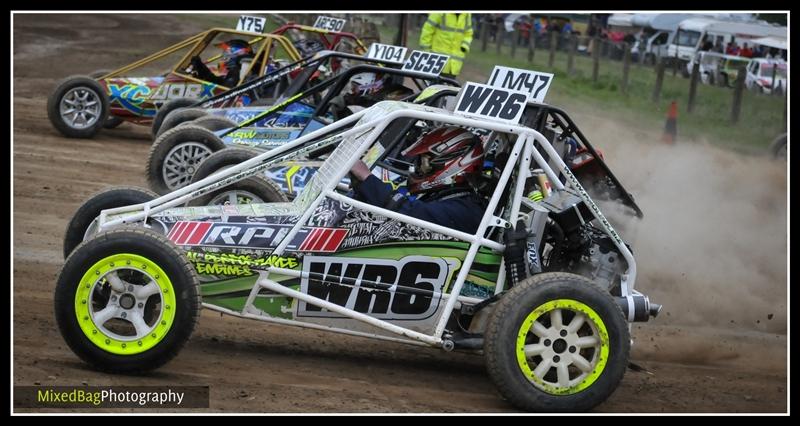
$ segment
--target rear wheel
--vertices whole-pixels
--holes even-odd
[[[189,184],[194,173],[203,160],[215,152],[225,148],[224,142],[208,129],[192,125],[186,125],[166,132],[157,139],[151,148],[146,169],[146,174],[150,188],[157,193],[162,195],[185,186]]]
[[[158,195],[149,190],[135,187],[112,187],[99,192],[93,195],[79,207],[68,224],[64,239],[63,254],[65,259],[83,241],[96,232],[95,220],[103,210],[148,202],[158,197]]]
[[[55,318],[63,338],[75,354],[95,368],[111,372],[140,372],[156,369],[174,357],[189,338],[198,320],[201,304],[197,275],[181,250],[161,235],[153,231],[140,228],[122,228],[100,234],[79,246],[68,258],[58,277],[55,293]]]
[[[288,198],[278,185],[263,175],[255,175],[229,185],[225,187],[190,201],[189,205],[207,205],[240,204],[275,202],[287,202]],[[213,174],[230,167],[237,165],[258,155],[256,151],[244,148],[228,147],[209,155],[197,169],[192,179],[193,184]]]
[[[84,76],[73,76],[65,79],[55,89],[48,99],[47,109],[48,117],[52,125],[64,136],[72,138],[90,138],[98,132],[105,122],[108,114],[108,99],[104,88],[94,79]]]
[[[582,411],[590,409],[607,399],[618,386],[626,370],[630,347],[630,337],[627,324],[620,309],[611,296],[588,279],[577,275],[564,273],[542,273],[534,276],[516,286],[500,299],[490,316],[485,336],[485,352],[488,371],[502,395],[518,408],[530,411]]]
[[[197,99],[182,98],[171,100],[159,107],[152,124],[151,131],[154,141],[160,133],[159,131],[164,120],[169,113],[180,108],[185,108],[193,106],[197,103]]]

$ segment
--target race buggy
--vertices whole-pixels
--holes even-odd
[[[90,76],[72,76],[60,82],[48,99],[47,111],[50,122],[64,136],[78,138],[92,137],[101,127],[112,128],[126,121],[138,124],[150,124],[160,106],[171,99],[182,98],[205,99],[221,93],[247,80],[267,73],[276,68],[276,61],[283,64],[300,60],[300,55],[288,38],[271,34],[263,34],[219,28],[212,28],[124,67],[111,71],[96,71]],[[235,59],[239,62],[241,73],[235,84],[225,85],[210,80],[212,76],[224,73],[229,59]],[[133,70],[143,73],[151,73],[158,77],[128,77]],[[181,58],[164,73],[165,61],[176,56]],[[241,43],[243,48],[231,49],[231,42]],[[235,56],[246,51],[246,55]]]
[[[196,117],[198,113],[201,117],[163,132],[154,143],[149,154],[145,172],[150,188],[157,193],[163,194],[187,185],[209,157],[229,145],[263,151],[282,145],[300,136],[347,116],[354,111],[384,99],[397,100],[409,98],[435,83],[459,84],[455,80],[401,69],[369,65],[356,65],[302,92],[290,96],[272,107],[250,107],[198,110],[194,109],[173,111],[164,121],[162,127],[175,125],[179,119]],[[223,162],[207,166],[209,173],[242,159],[240,155],[229,158],[226,150]],[[277,201],[268,189],[267,193],[255,194],[261,201]],[[291,194],[295,191],[288,177],[281,188]],[[304,78],[298,77],[294,81],[303,85]],[[406,79],[411,80],[412,89],[405,84]],[[297,176],[310,176],[306,171]],[[303,72],[313,72],[313,67]],[[290,87],[286,92],[295,93]],[[220,126],[208,128],[208,124]]]
[[[518,408],[533,411],[585,411],[604,401],[615,390],[627,369],[630,344],[629,321],[646,321],[661,309],[633,288],[637,278],[636,262],[630,250],[547,139],[540,132],[518,124],[527,94],[468,82],[453,111],[396,101],[384,101],[157,199],[81,217],[113,190],[98,194],[82,206],[73,220],[85,221],[84,242],[71,251],[58,278],[55,297],[56,321],[66,342],[79,357],[96,368],[112,372],[138,372],[156,369],[174,357],[193,332],[201,306],[239,317],[424,346],[484,353],[488,370],[502,395]],[[487,200],[477,231],[470,234],[355,200],[339,184],[359,159],[372,167],[391,167],[402,173],[402,161],[391,158],[409,135],[434,130],[448,124],[487,133],[494,155],[485,164],[482,191]],[[184,207],[185,203],[231,184],[258,175],[272,166],[333,148],[326,160],[293,202]]]
[[[305,26],[285,25],[274,32],[282,34],[285,32],[296,37],[299,31],[308,31],[318,35],[324,42],[298,38],[293,44],[301,53],[302,59],[274,70],[256,79],[251,79],[236,87],[206,99],[181,98],[173,99],[161,106],[152,121],[152,132],[154,139],[165,131],[186,120],[200,117],[205,113],[196,109],[232,107],[246,105],[273,105],[280,96],[286,96],[285,91],[290,88],[295,92],[307,89],[308,85],[333,76],[352,65],[352,61],[368,61],[376,63],[391,64],[385,61],[363,57],[358,53],[341,52],[334,49],[363,51],[360,41],[351,34],[326,31]],[[165,127],[164,124],[166,117],[176,110],[190,108],[192,109],[172,118]],[[349,49],[350,44],[355,44],[357,48]],[[333,36],[333,41],[328,40],[326,36]],[[314,67],[313,71],[309,71],[309,67]],[[327,45],[326,49],[318,50]],[[301,81],[295,81],[298,77]]]
[[[334,77],[357,63],[365,63],[386,66],[395,65],[390,62],[352,54],[332,51],[321,51],[295,62],[277,69],[272,72],[212,97],[202,100],[183,98],[171,100],[160,108],[152,124],[152,132],[155,140],[166,131],[190,120],[210,130],[217,130],[232,126],[274,107],[279,107],[283,100],[303,94],[321,81]],[[318,101],[322,97],[318,95],[314,98]]]

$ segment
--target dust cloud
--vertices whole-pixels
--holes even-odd
[[[711,326],[784,334],[787,329],[787,163],[757,156],[740,154],[713,146],[705,141],[679,141],[674,145],[662,145],[659,133],[639,131],[604,120],[589,118],[580,127],[591,129],[588,136],[594,145],[602,149],[611,168],[645,213],[643,219],[631,221],[612,209],[602,208],[632,247],[637,260],[638,274],[636,288],[665,306],[656,322],[666,325]]]

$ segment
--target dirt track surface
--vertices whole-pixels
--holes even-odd
[[[193,337],[174,361],[146,376],[115,376],[92,371],[70,351],[59,334],[53,318],[53,290],[62,259],[62,237],[68,219],[89,195],[109,185],[146,185],[143,172],[150,143],[148,128],[126,124],[87,140],[62,138],[48,123],[45,110],[46,98],[58,80],[67,76],[125,64],[205,28],[186,19],[160,15],[14,15],[13,264],[13,385],[210,385],[212,411],[239,412],[513,412],[514,408],[501,398],[488,378],[481,355],[449,354],[435,350],[260,323],[204,311]],[[787,412],[786,306],[775,311],[777,327],[741,325],[699,327],[696,321],[685,324],[668,314],[650,323],[634,326],[632,360],[651,373],[628,371],[620,387],[596,412]],[[678,313],[679,300],[664,309]],[[646,282],[639,288],[648,293]],[[724,317],[714,324],[729,322]]]

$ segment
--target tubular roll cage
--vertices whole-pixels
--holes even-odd
[[[518,125],[464,117],[442,109],[402,103],[404,107],[372,119],[370,113],[385,104],[402,104],[398,102],[384,101],[298,139],[149,202],[101,211],[98,223],[98,233],[118,225],[146,221],[148,216],[182,204],[206,193],[261,172],[276,163],[317,148],[320,142],[336,143],[337,147],[315,177],[293,203],[302,207],[302,213],[298,208],[299,218],[271,254],[281,256],[295,235],[308,221],[316,208],[326,197],[348,204],[357,208],[452,237],[470,244],[456,279],[450,288],[450,293],[442,292],[441,297],[447,300],[432,334],[426,334],[357,312],[282,285],[269,278],[272,273],[304,279],[309,279],[309,272],[269,266],[257,271],[258,277],[241,312],[203,303],[205,307],[239,317],[419,345],[441,346],[451,337],[444,335],[446,325],[457,302],[475,304],[483,300],[459,295],[480,246],[500,252],[504,251],[505,245],[483,237],[491,227],[505,227],[519,216],[526,179],[531,176],[531,163],[535,162],[548,176],[556,192],[566,189],[553,170],[534,146],[537,141],[552,158],[557,159],[557,166],[590,209],[604,230],[613,240],[627,262],[628,269],[621,279],[622,296],[632,296],[636,275],[636,264],[632,254],[546,138],[535,130]],[[361,202],[334,191],[337,184],[390,124],[399,119],[413,119],[483,129],[517,136],[507,162],[475,234],[469,234]],[[268,316],[253,306],[261,287],[401,336],[396,337]],[[505,219],[494,215],[506,186],[511,182],[515,170],[516,174],[510,208]],[[505,275],[502,261],[495,289],[495,295],[503,290]],[[358,124],[344,132],[328,136],[352,124]],[[331,170],[330,176],[322,177],[326,164]],[[315,144],[311,142],[320,137],[327,138]],[[109,220],[108,215],[125,215]],[[369,120],[362,124],[356,122],[363,118]]]
[[[253,62],[245,75],[250,73],[253,67],[260,62],[258,75],[262,75],[267,64],[268,55],[276,41],[294,60],[301,58],[299,53],[291,42],[284,36],[268,33],[260,34],[223,28],[212,28],[130,64],[97,78],[102,79],[116,77],[155,61],[189,46],[193,47],[167,72],[178,74],[182,77],[199,82],[203,81],[179,71],[179,65],[184,63],[195,54],[199,53],[201,45],[204,49],[219,33],[255,37],[248,43],[252,44],[264,42],[255,54]],[[219,59],[222,55],[216,55],[208,60],[213,61]],[[260,61],[261,57],[265,59]]]
[[[355,42],[357,47],[362,50],[361,54],[365,53],[367,49],[359,38],[353,33],[347,32],[331,31],[292,22],[288,22],[272,32],[272,34],[279,35],[283,35],[287,30],[295,29],[306,32],[315,32],[325,39],[327,46],[334,50],[337,48],[342,39],[351,39]],[[333,37],[333,41],[329,42],[327,36],[329,35]]]
[[[289,90],[283,95],[286,99],[227,130],[218,135],[223,137],[239,129],[247,127],[257,122],[270,114],[283,109],[289,104],[312,94],[321,93],[324,89],[329,89],[316,107],[312,115],[315,117],[325,113],[330,105],[330,101],[341,92],[352,76],[362,73],[372,72],[404,77],[412,79],[414,83],[420,91],[427,87],[420,83],[430,79],[433,84],[446,84],[459,87],[458,81],[454,79],[395,68],[384,67],[379,65],[361,64],[351,67],[334,77],[319,83],[303,92],[299,93]]]
[[[631,194],[627,192],[622,184],[580,129],[563,109],[551,105],[529,101],[526,106],[522,119],[525,125],[532,128],[543,128],[546,123],[547,116],[550,115],[556,122],[567,133],[574,133],[579,139],[584,146],[597,162],[621,193],[625,200],[625,205],[631,207],[635,212],[637,217],[641,219],[644,215],[642,210],[634,200]],[[429,105],[434,105],[441,99],[448,96],[458,96],[460,89],[459,87],[449,87],[438,91],[434,94],[421,101]],[[529,115],[529,111],[535,111],[535,114]]]
[[[326,59],[333,58],[357,60],[390,66],[396,64],[383,60],[366,58],[362,56],[341,52],[328,50],[324,50],[312,55],[298,60],[282,67],[268,74],[264,75],[240,85],[218,95],[196,102],[192,107],[199,107],[208,108],[218,104],[222,104],[241,95],[245,94],[257,88],[274,82],[288,74],[302,68],[311,67],[315,70],[319,68]],[[284,95],[293,95],[294,93]]]

